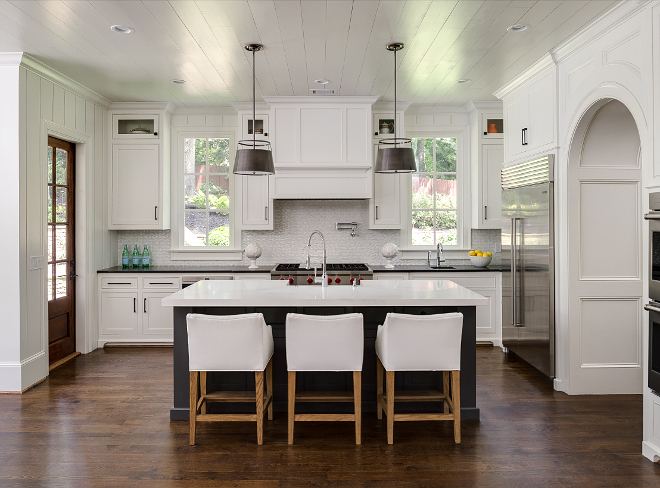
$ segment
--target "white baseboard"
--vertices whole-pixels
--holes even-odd
[[[25,390],[44,379],[48,374],[47,354],[43,351],[18,363],[6,363],[0,364],[0,392],[4,392],[19,393]]]
[[[652,444],[647,441],[642,441],[642,454],[648,459],[655,463],[657,463],[660,459],[660,448]]]

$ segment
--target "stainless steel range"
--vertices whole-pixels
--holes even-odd
[[[373,272],[366,264],[327,264],[326,269],[327,281],[328,285],[359,285],[361,280],[373,280]],[[316,282],[315,278],[321,277],[322,273],[322,267],[307,269],[296,262],[296,264],[279,264],[271,270],[271,280],[288,280],[291,285],[311,285]]]

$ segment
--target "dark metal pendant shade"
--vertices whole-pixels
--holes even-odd
[[[386,46],[388,51],[393,51],[394,55],[394,115],[393,132],[395,137],[379,141],[377,158],[374,170],[377,173],[405,173],[417,171],[416,164],[411,139],[396,137],[396,52],[404,47],[403,43],[391,43]]]
[[[252,52],[253,62],[253,92],[252,96],[253,106],[252,129],[253,138],[250,140],[244,140],[238,141],[235,161],[233,169],[233,174],[248,175],[266,175],[275,173],[274,165],[270,143],[269,141],[256,139],[256,127],[255,120],[256,116],[255,99],[255,52],[263,49],[263,45],[257,44],[247,44],[244,49]]]

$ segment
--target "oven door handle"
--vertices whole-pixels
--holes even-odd
[[[660,313],[660,308],[648,304],[644,306],[644,309],[650,312],[653,312]]]
[[[652,213],[648,213],[644,215],[644,219],[647,220],[660,220],[660,212],[654,212]]]

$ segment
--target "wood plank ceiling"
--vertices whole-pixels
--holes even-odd
[[[378,95],[385,101],[393,100],[393,55],[384,48],[389,41],[405,42],[406,48],[398,54],[398,99],[429,106],[462,106],[472,100],[494,100],[492,93],[546,53],[612,7],[617,1],[491,0],[432,1],[360,0],[315,1],[305,0],[197,1],[138,1],[80,0],[14,1],[0,0],[0,52],[25,52],[112,101],[170,101],[178,107],[222,106],[251,99],[251,54],[242,49],[245,43],[260,42],[266,49],[257,55],[257,101],[264,95],[309,95],[309,89],[321,87],[313,81],[324,77],[340,95]],[[115,23],[135,28],[134,34],[118,34],[109,29]],[[527,23],[530,29],[519,33],[506,32],[508,25]],[[186,79],[186,85],[172,85],[171,79]],[[459,78],[472,79],[470,84],[456,84]]]

